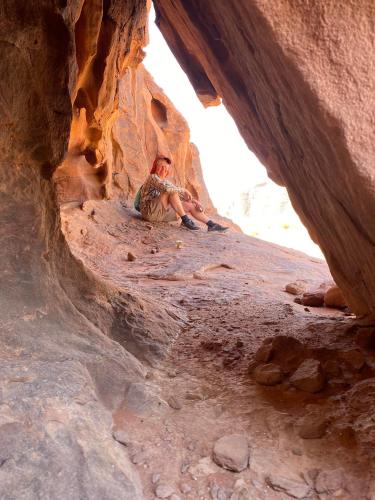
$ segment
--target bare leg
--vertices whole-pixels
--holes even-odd
[[[194,204],[190,202],[182,202],[183,207],[187,213],[191,214],[195,219],[206,224],[209,220],[209,218],[205,213],[198,210],[196,208]]]
[[[179,197],[178,193],[163,193],[160,198],[160,199],[166,209],[169,203],[175,211],[180,217],[185,216],[186,212],[182,203]]]

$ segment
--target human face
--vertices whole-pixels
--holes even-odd
[[[169,174],[169,163],[164,160],[160,160],[158,163],[156,171],[157,175],[161,178],[166,178]]]

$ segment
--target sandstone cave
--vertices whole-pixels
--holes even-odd
[[[154,0],[158,26],[205,107],[224,102],[250,149],[254,151],[276,183],[286,186],[293,206],[326,257],[326,262],[244,235],[234,227],[226,236],[184,233],[184,249],[175,249],[182,230],[175,226],[152,226],[134,215],[131,202],[157,153],[171,155],[178,167],[173,175],[215,215],[215,209],[205,186],[197,148],[191,144],[188,125],[142,64],[148,39],[149,0],[0,0],[1,59],[0,104],[0,228],[1,316],[0,497],[6,499],[276,499],[374,499],[375,383],[375,196],[373,121],[375,107],[374,36],[375,4],[370,0],[275,0]]]

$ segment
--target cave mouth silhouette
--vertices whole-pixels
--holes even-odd
[[[223,104],[213,107],[204,108],[198,98],[190,82],[155,23],[155,13],[152,6],[149,17],[150,42],[145,48],[146,55],[144,62],[147,69],[188,122],[192,142],[197,145],[200,155],[204,179],[214,204],[221,214],[233,220],[246,234],[287,247],[299,250],[311,256],[324,259],[323,253],[313,241],[291,205],[286,188],[276,185],[268,176],[265,168],[253,153],[248,148],[238,130],[237,126]]]

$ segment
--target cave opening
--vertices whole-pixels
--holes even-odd
[[[286,188],[277,185],[268,177],[266,169],[246,145],[235,123],[223,104],[218,100],[215,107],[204,108],[198,98],[189,80],[170,49],[155,23],[155,12],[152,6],[149,17],[149,25],[150,41],[146,48],[145,66],[187,121],[190,129],[191,141],[197,146],[200,156],[203,174],[209,192],[215,206],[221,214],[233,220],[247,234],[324,259],[323,255],[318,245],[314,243],[291,205]]]
[[[358,64],[349,64],[340,51],[348,26],[354,31],[368,29],[366,10],[346,2],[338,8],[319,1],[315,3],[240,1],[155,0],[160,28],[186,69],[195,71],[192,79],[203,102],[217,101],[219,88],[239,128],[277,181],[285,180],[299,214],[323,248],[332,271],[346,295],[334,283],[325,261],[245,234],[234,225],[224,234],[184,230],[176,221],[169,224],[142,220],[132,202],[157,153],[174,158],[173,182],[189,189],[215,219],[225,191],[249,205],[224,174],[214,199],[210,197],[209,165],[215,181],[223,171],[245,185],[245,174],[234,173],[233,152],[245,147],[228,143],[233,127],[200,120],[205,132],[195,137],[183,115],[196,105],[184,100],[175,107],[166,83],[164,91],[143,64],[147,41],[148,0],[62,0],[54,2],[6,2],[2,12],[0,55],[3,79],[0,85],[0,277],[0,393],[1,498],[92,498],[141,500],[145,498],[196,499],[373,498],[375,330],[365,315],[372,311],[371,225],[365,222],[372,203],[362,182],[362,197],[356,190],[358,175],[343,128],[362,118],[344,100],[352,97],[351,80],[336,102],[337,81],[358,78]],[[190,143],[200,136],[217,155],[206,161],[203,147]],[[349,123],[334,114],[335,103],[353,118]],[[358,45],[371,38],[366,31],[356,38]],[[204,112],[218,122],[217,107]],[[328,110],[320,84],[331,100]],[[169,77],[172,62],[162,71]],[[172,81],[180,94],[186,89]],[[316,75],[325,60],[325,72]],[[331,63],[340,55],[342,64]]]

